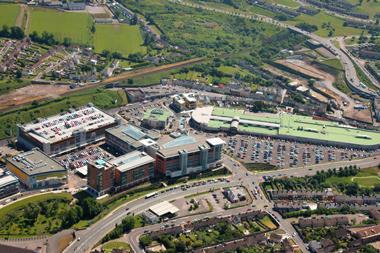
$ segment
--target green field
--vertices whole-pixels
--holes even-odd
[[[72,199],[71,193],[48,193],[47,194],[39,195],[23,199],[4,207],[0,209],[0,235],[8,237],[21,237],[35,235],[50,234],[60,230],[62,225],[62,215],[70,208],[69,204]]]
[[[271,218],[267,215],[265,216],[261,219],[260,220],[261,223],[271,230],[273,230],[277,228],[276,224],[274,224]]]
[[[294,0],[268,0],[268,2],[274,4],[278,4],[286,6],[292,8],[296,8],[300,6],[300,4]]]
[[[129,244],[123,242],[119,242],[113,241],[114,242],[109,242],[105,244],[102,247],[102,251],[103,249],[104,253],[111,253],[113,249],[124,250],[127,252],[130,252],[131,250]]]
[[[92,35],[90,31],[92,24],[92,19],[89,15],[84,13],[64,12],[49,9],[35,8],[31,8],[30,11],[31,12],[30,19],[29,33],[35,31],[40,34],[45,31],[53,34],[58,41],[62,41],[66,37],[71,39],[73,43],[78,43],[88,45],[92,45]]]
[[[358,12],[363,13],[370,15],[370,18],[373,18],[375,14],[379,14],[380,12],[380,2],[375,0],[363,0],[361,4],[354,8],[354,10]],[[360,0],[349,0],[347,1],[353,4],[359,4],[360,2]]]
[[[328,59],[321,62],[321,63],[328,66],[333,68],[339,71],[343,71],[343,65],[342,67],[341,63],[339,59]]]
[[[206,11],[174,4],[164,0],[142,0],[138,1],[130,0],[125,0],[124,2],[128,8],[134,11],[140,12],[145,16],[149,16],[160,29],[164,32],[170,43],[200,56],[228,53],[239,52],[243,49],[254,51],[256,48],[260,48],[260,44],[262,40],[282,31],[282,30],[269,24],[251,21],[218,13]],[[223,6],[229,9],[229,5],[218,4],[218,6]]]
[[[20,11],[20,9],[19,5],[13,4],[2,4],[1,2],[0,7],[0,27],[2,27],[4,25],[10,26],[14,26],[16,22],[17,17]]]
[[[71,200],[72,198],[71,194],[65,193],[56,193],[58,194],[52,193],[46,193],[48,194],[44,194],[26,198],[15,202],[4,207],[0,208],[0,219],[2,219],[6,214],[14,212],[22,208],[26,205],[30,203],[33,203],[45,201],[51,199],[59,199],[61,198]]]
[[[346,27],[342,24],[344,24],[344,20],[340,18],[330,15],[323,11],[314,16],[310,16],[305,14],[299,15],[298,17],[286,22],[292,25],[296,25],[303,22],[314,25],[318,26],[318,30],[314,33],[321,36],[326,37],[329,35],[330,30],[334,30],[332,36],[341,36],[360,35],[363,30],[350,27]],[[321,27],[325,24],[325,28]],[[327,25],[330,24],[331,28]]]
[[[94,37],[94,43],[95,51],[99,53],[106,49],[112,52],[118,52],[127,57],[131,53],[136,53],[140,52],[146,54],[146,47],[142,46],[143,42],[142,36],[138,26],[132,26],[125,24],[118,25],[104,24],[96,24],[96,31]]]
[[[377,185],[380,185],[379,169],[375,168],[369,168],[365,169],[362,169],[356,176],[350,177],[336,177],[336,176],[328,178],[326,181],[327,184],[336,185],[340,183],[347,184],[353,183],[353,182],[357,183],[360,187],[365,188],[372,188]]]

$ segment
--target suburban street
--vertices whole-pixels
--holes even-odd
[[[351,165],[356,165],[361,168],[377,166],[380,155],[359,160],[337,162],[326,164],[321,164],[273,171],[252,173],[246,170],[242,165],[228,157],[224,157],[223,161],[226,167],[232,171],[231,179],[229,183],[223,182],[213,183],[189,188],[187,191],[183,191],[179,188],[163,193],[159,193],[157,197],[149,199],[143,197],[127,203],[121,206],[105,217],[85,230],[78,233],[76,236],[84,239],[74,241],[70,246],[65,249],[66,253],[76,252],[80,253],[89,252],[95,244],[99,241],[127,216],[128,211],[137,215],[152,206],[163,201],[169,201],[193,194],[203,192],[222,187],[226,187],[240,185],[246,186],[248,189],[252,190],[254,186],[259,184],[262,180],[263,175],[275,177],[279,176],[284,177],[312,175],[319,171]],[[145,230],[153,230],[163,225],[162,223],[133,230],[128,236],[130,244],[135,252],[142,252],[138,245],[138,239]],[[168,222],[178,224],[189,220],[199,219],[221,215],[228,215],[230,211],[225,211],[221,213],[219,212],[206,213],[201,215],[182,218]],[[272,212],[280,224],[281,228],[291,235],[295,232],[294,228],[289,222],[284,220],[277,213]],[[255,208],[263,210],[266,204],[269,212],[273,205],[263,196],[264,198],[254,201]],[[300,246],[303,252],[309,252],[298,235],[293,238]],[[233,209],[233,213],[246,211],[251,206],[247,206],[237,209]],[[129,208],[127,213],[126,208]]]

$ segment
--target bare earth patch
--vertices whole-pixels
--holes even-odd
[[[4,95],[0,96],[0,110],[4,110],[9,109],[14,106],[19,106],[25,104],[30,103],[34,101],[58,97],[63,94],[70,90],[69,86],[65,85],[31,85],[16,90]]]

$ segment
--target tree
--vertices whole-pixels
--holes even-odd
[[[138,21],[137,15],[135,13],[131,19],[130,24],[132,25],[136,25]]]
[[[69,38],[65,37],[63,43],[63,44],[65,47],[69,47],[71,44],[72,43],[71,38]]]
[[[176,252],[185,252],[186,250],[186,245],[184,241],[180,240],[177,242],[176,242],[175,246]]]
[[[34,222],[37,218],[39,214],[41,211],[40,206],[35,203],[30,203],[25,207],[24,212],[24,214],[26,218]]]
[[[83,211],[81,207],[76,205],[72,208],[69,209],[64,215],[62,219],[62,227],[64,228],[68,228],[70,227],[81,220],[81,218],[83,215]]]
[[[91,33],[95,33],[96,32],[96,28],[95,23],[92,23],[91,30],[90,28]]]
[[[19,70],[17,70],[15,75],[16,79],[20,79],[22,76],[22,72]]]
[[[110,51],[106,50],[103,50],[101,53],[102,56],[106,58],[109,58],[111,54]]]
[[[148,235],[142,235],[139,239],[139,241],[140,245],[144,248],[148,246],[152,243],[152,238]]]
[[[346,194],[349,195],[357,195],[359,191],[359,187],[358,184],[354,183],[350,183],[352,184],[348,184],[346,187]]]
[[[113,52],[112,54],[112,58],[117,59],[121,59],[122,58],[122,54],[118,52]]]
[[[89,198],[85,198],[82,203],[80,203],[81,208],[82,206],[83,212],[83,218],[88,219],[90,219],[94,217],[99,214],[102,210],[103,209],[102,205],[92,198],[88,197]]]
[[[14,39],[22,39],[26,36],[25,35],[23,31],[20,27],[16,26],[12,26],[14,27],[11,27],[10,32],[10,37]]]
[[[128,232],[134,228],[135,226],[135,220],[133,216],[127,216],[126,218],[122,220],[122,224],[124,232]]]

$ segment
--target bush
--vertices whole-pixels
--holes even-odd
[[[304,30],[308,32],[314,32],[318,30],[318,27],[315,25],[310,24],[303,22],[304,23],[300,23],[295,26],[298,28]]]

